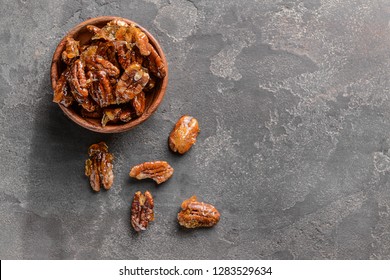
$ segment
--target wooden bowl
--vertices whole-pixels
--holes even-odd
[[[166,75],[163,79],[159,79],[156,83],[155,89],[152,93],[148,93],[146,99],[146,106],[145,111],[141,116],[126,123],[107,124],[105,127],[101,127],[100,119],[84,118],[70,106],[68,108],[60,104],[58,105],[64,113],[73,121],[83,127],[92,131],[103,133],[117,133],[129,130],[140,124],[146,120],[156,111],[164,96],[168,81],[168,67],[166,58],[161,47],[155,38],[144,28],[138,24],[130,20],[123,18],[112,16],[104,16],[100,17],[92,18],[81,23],[71,29],[58,45],[54,53],[51,66],[51,80],[53,91],[62,72],[65,70],[66,66],[62,61],[61,56],[62,52],[65,48],[67,37],[71,37],[80,42],[80,46],[90,42],[91,38],[94,35],[85,27],[88,25],[94,25],[98,27],[103,27],[110,21],[116,19],[120,19],[130,24],[134,24],[138,27],[148,36],[150,44],[152,44],[162,59],[166,70]]]

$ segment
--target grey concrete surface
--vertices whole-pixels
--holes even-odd
[[[281,1],[275,0],[253,1],[161,1],[155,0],[133,1],[0,0],[0,152],[0,259],[335,259],[390,259],[390,194],[389,183],[390,161],[390,70],[390,1],[336,1]],[[101,135],[86,130],[69,121],[51,100],[52,96],[49,75],[51,57],[58,42],[71,27],[88,18],[100,15],[118,15],[134,20],[151,31],[165,50],[170,66],[170,80],[166,96],[158,111],[144,124],[126,134]],[[96,194],[91,191],[83,171],[88,145],[105,140],[115,156],[115,183],[110,191]],[[217,207],[222,215],[220,223],[212,229],[184,230],[177,225],[176,217],[181,201],[194,194]],[[201,129],[197,144],[185,156],[176,156],[167,149],[167,137],[175,122],[183,113],[198,117]],[[129,226],[130,204],[134,191],[148,189],[155,195],[156,219],[145,233],[135,234]],[[131,166],[147,160],[167,160],[175,169],[174,177],[159,187],[148,181],[136,182],[127,177]]]

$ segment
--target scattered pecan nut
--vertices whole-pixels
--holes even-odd
[[[85,175],[89,177],[91,186],[94,191],[99,192],[102,184],[106,190],[110,189],[113,183],[114,176],[113,173],[113,155],[108,152],[108,146],[103,142],[99,142],[101,143],[90,145],[88,152],[90,159],[86,160],[85,169]]]
[[[129,176],[140,180],[148,178],[152,179],[158,184],[160,184],[164,182],[170,178],[173,174],[174,170],[166,161],[156,161],[152,162],[147,162],[134,166],[131,170]]]
[[[143,194],[139,191],[137,191],[134,196],[133,201],[131,207],[131,224],[134,230],[138,232],[142,230],[146,230],[147,226],[148,226],[149,222],[154,220],[154,201],[151,194],[148,190]]]
[[[178,212],[178,221],[180,225],[187,228],[210,227],[214,226],[219,222],[220,218],[220,214],[216,208],[213,205],[202,202],[197,201],[197,196],[193,196],[185,201],[181,204],[182,211]]]
[[[173,152],[177,152],[183,154],[187,152],[192,146],[196,142],[196,138],[200,130],[199,129],[198,121],[194,118],[190,116],[184,115],[179,119],[174,128],[170,134],[168,142],[170,148]]]

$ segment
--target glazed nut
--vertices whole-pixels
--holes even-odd
[[[66,40],[66,44],[65,49],[62,53],[62,59],[66,64],[70,65],[73,59],[79,56],[79,42],[74,40],[73,38],[67,37]]]
[[[73,103],[74,99],[70,91],[68,83],[66,79],[67,79],[67,73],[66,71],[61,74],[61,75],[57,82],[54,92],[53,102],[61,104],[65,106],[65,107],[69,107]]]
[[[196,142],[196,138],[200,130],[199,129],[198,121],[194,118],[190,116],[184,115],[179,119],[174,128],[170,134],[169,139],[169,146],[172,151],[182,154],[186,153],[192,146]]]
[[[145,93],[144,92],[140,92],[139,94],[135,96],[135,98],[131,100],[132,106],[134,109],[136,116],[140,116],[144,113],[145,109],[146,103]]]
[[[90,145],[88,152],[90,158],[86,160],[85,167],[85,175],[89,177],[91,187],[94,191],[99,192],[102,184],[105,190],[110,189],[113,183],[114,176],[113,173],[113,155],[110,153],[108,153],[108,146],[103,142],[99,142],[101,143]]]
[[[141,92],[148,82],[150,77],[148,73],[140,64],[136,63],[132,63],[129,67],[125,69],[117,84],[115,93],[116,99],[117,104],[125,103],[130,101],[136,97]]]
[[[124,122],[128,122],[130,121],[132,117],[131,115],[132,111],[128,108],[108,108],[103,110],[103,116],[101,121],[102,127],[105,127],[108,122],[115,122],[113,123],[120,121]]]
[[[155,88],[156,80],[166,77],[166,71],[164,63],[154,47],[149,41],[147,34],[134,24],[128,24],[120,19],[114,19],[101,28],[89,24],[86,29],[94,34],[90,41],[86,43],[81,43],[70,37],[66,37],[64,49],[61,54],[64,70],[56,82],[54,92],[53,101],[67,107],[72,106],[83,118],[101,118],[102,127],[106,126],[108,122],[113,123],[125,123],[144,114],[146,107],[148,95],[159,89]]]
[[[89,69],[93,71],[103,71],[108,74],[106,75],[113,76],[117,76],[120,74],[120,70],[114,65],[109,61],[98,55],[90,55],[92,56],[87,56],[86,55],[85,60]]]
[[[134,166],[131,170],[129,176],[140,180],[148,178],[152,179],[158,184],[160,184],[164,182],[170,178],[173,174],[174,170],[166,161],[156,161],[152,162],[147,162]]]
[[[146,230],[147,226],[148,226],[149,222],[154,220],[154,201],[151,194],[148,190],[143,194],[139,191],[137,191],[134,196],[133,201],[131,207],[131,224],[134,230],[138,232],[142,230]]]
[[[89,92],[92,99],[102,108],[103,108],[116,103],[114,93],[108,76],[105,71],[98,71],[96,72],[88,72],[88,77],[91,82],[90,88]]]
[[[213,205],[202,202],[197,201],[197,196],[193,196],[185,201],[181,204],[182,211],[178,212],[178,221],[181,226],[188,228],[211,227],[215,225],[219,222],[220,218],[220,214],[216,208]]]

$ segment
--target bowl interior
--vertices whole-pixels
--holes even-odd
[[[165,93],[168,79],[168,68],[165,56],[160,46],[156,40],[148,31],[138,24],[127,19],[111,16],[105,16],[103,17],[94,18],[81,23],[68,32],[68,33],[58,45],[53,57],[51,69],[51,79],[53,90],[54,90],[57,81],[61,74],[66,68],[66,64],[62,62],[61,57],[62,52],[65,48],[67,37],[71,37],[80,42],[80,45],[84,45],[90,43],[93,35],[86,27],[88,25],[94,25],[98,27],[103,27],[110,21],[116,19],[120,19],[130,24],[134,24],[142,30],[148,37],[149,41],[159,54],[164,63],[167,75],[162,79],[158,79],[153,91],[146,94],[146,101],[145,112],[140,117],[133,119],[126,123],[116,123],[112,124],[108,123],[105,127],[101,127],[100,119],[87,118],[83,118],[73,106],[68,107],[68,108],[60,104],[58,105],[68,117],[78,124],[92,131],[103,133],[114,133],[126,131],[134,127],[143,122],[155,112]]]

